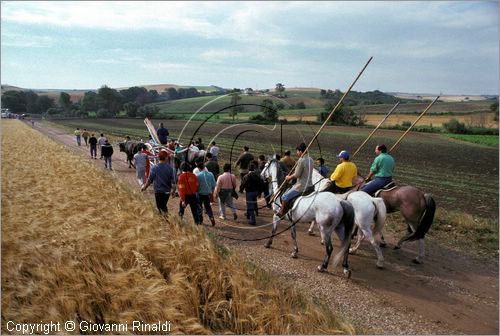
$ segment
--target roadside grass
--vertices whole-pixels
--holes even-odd
[[[499,145],[499,136],[497,135],[469,135],[455,134],[451,134],[447,133],[446,136],[451,138],[454,139],[467,142],[484,145],[492,147],[498,147]]]
[[[494,256],[498,257],[499,249],[499,218],[485,218],[454,210],[448,210],[441,208],[437,208],[434,221],[426,237],[429,237],[438,243],[469,254],[479,255]],[[393,213],[388,215],[388,219],[385,226],[388,231],[396,234],[398,238],[403,235],[406,229],[406,224],[399,213]]]
[[[2,320],[73,322],[92,321],[99,323],[125,323],[132,330],[132,321],[156,322],[169,320],[173,334],[353,334],[358,331],[347,322],[339,319],[323,304],[319,304],[296,288],[272,276],[257,266],[246,262],[207,236],[205,228],[186,223],[173,214],[165,218],[158,214],[152,202],[126,187],[113,173],[102,170],[78,156],[63,150],[61,146],[17,120],[1,122],[2,168],[1,190],[2,194]]]

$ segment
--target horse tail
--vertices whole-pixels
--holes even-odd
[[[375,224],[373,232],[373,235],[376,235],[377,233],[381,233],[382,231],[383,226],[386,220],[387,212],[385,204],[382,198],[372,198],[373,203],[375,207],[376,211],[374,221],[375,219]]]
[[[333,259],[333,266],[335,267],[340,261],[348,251],[351,242],[352,234],[354,226],[354,209],[350,203],[342,200],[340,203],[342,207],[343,211],[343,215],[341,221],[344,226],[344,237],[339,253],[337,253]]]
[[[425,194],[424,196],[426,204],[426,209],[424,214],[421,220],[419,225],[414,234],[414,240],[423,239],[430,227],[433,222],[435,214],[436,206],[434,199],[429,194]]]

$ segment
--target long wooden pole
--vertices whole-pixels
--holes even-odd
[[[414,126],[423,116],[433,105],[440,97],[441,96],[437,96],[419,116],[405,132],[390,149],[389,152],[392,152],[394,149],[401,141],[406,135]]]
[[[322,125],[311,140],[299,159],[303,157],[310,147],[315,140],[319,135],[323,129],[327,124],[335,112],[342,103],[345,98],[362,74],[369,64],[373,58],[373,56],[371,56],[360,72],[350,86],[330,113]],[[273,197],[272,201],[274,201],[282,188],[286,185],[287,181],[285,180],[280,186]],[[295,164],[292,168],[288,174],[288,176],[292,174],[299,161],[297,160]]]
[[[369,135],[364,141],[358,148],[351,157],[351,159],[355,156],[366,143],[373,135],[379,128],[387,119],[390,116],[400,103],[400,101],[398,101],[385,117],[383,119]]]

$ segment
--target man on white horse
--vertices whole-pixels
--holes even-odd
[[[342,150],[337,156],[340,161],[335,170],[331,175],[330,179],[332,182],[330,186],[327,190],[333,193],[345,193],[349,191],[353,186],[353,178],[357,176],[357,167],[353,162],[349,161],[350,155],[346,150]]]
[[[286,176],[284,180],[288,181],[296,179],[296,183],[287,191],[283,194],[281,208],[277,214],[281,219],[290,209],[290,203],[296,198],[302,195],[305,191],[313,186],[312,179],[312,175],[314,167],[314,163],[312,159],[309,155],[306,155],[306,151],[307,147],[305,143],[301,143],[296,148],[297,155],[299,159],[296,165],[295,171]]]

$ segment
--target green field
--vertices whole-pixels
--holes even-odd
[[[497,147],[498,147],[499,143],[499,137],[494,135],[472,135],[452,134],[446,134],[448,137],[459,140],[488,146]]]

